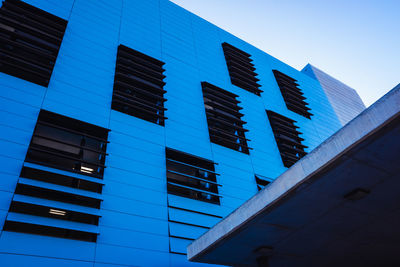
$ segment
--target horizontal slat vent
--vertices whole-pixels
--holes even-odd
[[[68,238],[86,241],[96,241],[98,230],[90,232],[87,229],[97,228],[100,216],[98,212],[101,204],[100,192],[102,191],[102,184],[98,184],[92,181],[71,177],[29,167],[23,167],[15,191],[13,199],[10,205],[9,212],[15,214],[20,214],[26,216],[35,216],[31,218],[47,218],[51,219],[51,224],[46,223],[46,220],[18,221],[15,218],[8,216],[5,225],[4,230]],[[72,223],[73,228],[61,221],[67,221]],[[86,227],[92,225],[92,227]]]
[[[108,134],[108,130],[97,126],[47,111],[41,109],[38,119],[28,151],[25,161],[78,173],[95,177],[102,178],[105,166],[106,150]]]
[[[16,201],[12,201],[9,211],[12,212],[20,213],[38,216],[45,217],[54,218],[64,220],[72,221],[89,224],[98,225],[99,216],[69,210],[59,209],[56,207],[50,207],[28,203],[25,203]]]
[[[298,136],[302,134],[297,130],[298,127],[293,123],[297,122],[293,120],[272,111],[267,110],[267,114],[278,146],[282,159],[283,163],[285,167],[290,167],[300,159],[307,154],[304,150],[308,146],[304,146],[301,142],[305,140]]]
[[[249,130],[243,129],[243,125],[247,123],[240,118],[244,115],[240,111],[242,108],[238,106],[239,101],[235,98],[238,96],[206,82],[202,82],[203,96],[209,132],[211,142],[236,150],[248,154],[250,149],[247,144],[248,138],[247,140],[244,133]]]
[[[118,49],[112,103],[112,109],[164,126],[166,117],[164,115],[165,110],[164,103],[166,100],[164,97],[165,90],[163,88],[165,84],[163,72],[165,71],[163,68],[164,63],[160,61],[134,50],[123,45],[119,45]]]
[[[101,193],[102,191],[102,184],[87,180],[54,173],[46,171],[36,169],[28,167],[23,167],[22,171],[20,176],[22,177],[54,184],[75,188],[92,192]]]
[[[258,75],[255,71],[256,70],[252,62],[251,55],[225,42],[222,45],[228,69],[232,84],[233,84],[241,88],[258,95],[263,91],[259,89],[262,86],[258,83],[259,79],[255,77]]]
[[[166,150],[167,168],[167,185],[168,193],[211,203],[218,204],[220,203],[220,196],[218,193],[218,187],[222,185],[217,183],[215,170],[214,169],[214,162],[191,155],[175,150],[167,148]]]
[[[48,86],[55,63],[62,41],[66,27],[67,21],[21,1],[17,0],[5,0],[0,10],[0,71],[13,76],[44,86]]]
[[[260,191],[272,182],[273,181],[269,178],[263,177],[265,176],[257,175],[256,173],[255,178],[256,182],[258,191]]]
[[[105,166],[106,149],[109,130],[90,124],[47,111],[41,109],[39,116],[15,190],[4,227],[5,231],[11,231],[60,237],[95,242],[97,239],[99,219],[100,215],[99,210],[103,198],[101,194],[103,185],[102,179]]]
[[[97,242],[97,234],[93,233],[75,230],[61,228],[50,226],[39,225],[35,224],[21,222],[9,221],[5,221],[3,229],[4,231],[19,232],[33,234],[71,239],[92,242]]]
[[[308,111],[312,110],[308,107],[308,103],[305,101],[306,99],[296,80],[277,70],[273,70],[274,75],[280,89],[285,102],[288,109],[305,117],[310,119],[313,114]]]
[[[181,254],[186,255],[186,249],[187,245],[211,228],[214,225],[224,217],[215,215],[177,207],[168,204],[169,237],[170,245],[170,253]]]

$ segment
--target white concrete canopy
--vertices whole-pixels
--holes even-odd
[[[285,172],[273,182],[188,246],[188,257],[191,261],[240,266],[248,266],[257,265],[257,259],[268,260],[270,266],[400,266],[400,84]]]

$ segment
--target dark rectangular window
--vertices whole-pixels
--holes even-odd
[[[38,216],[45,217],[54,218],[63,220],[72,221],[89,224],[98,225],[99,216],[95,215],[78,212],[70,210],[62,209],[55,207],[51,207],[34,204],[30,203],[26,203],[17,201],[12,201],[9,211],[12,212],[20,213]]]
[[[300,88],[296,80],[281,72],[277,70],[273,70],[274,75],[279,87],[285,102],[288,109],[305,117],[310,119],[313,114],[308,111],[312,110],[307,106],[309,103],[305,102],[306,98],[304,94]]]
[[[233,84],[241,88],[258,95],[263,91],[258,88],[262,86],[258,83],[259,79],[255,77],[259,74],[255,73],[256,68],[252,62],[251,55],[225,42],[222,45],[228,69],[232,84]]]
[[[98,210],[102,201],[101,195],[103,184],[99,178],[103,177],[105,159],[108,134],[108,130],[97,126],[47,111],[41,109],[27,153],[9,209],[9,214],[4,225],[4,230],[66,238],[96,242],[98,233],[96,229],[99,222]],[[45,217],[51,219],[52,226],[47,225],[41,220],[36,221],[36,217]],[[67,221],[75,222],[75,227],[64,222]],[[81,224],[83,231],[74,229]],[[73,174],[55,169],[60,169],[77,173]],[[21,218],[29,218],[29,223],[21,220]],[[88,228],[83,226],[83,224],[93,225]]]
[[[112,103],[112,109],[164,126],[165,121],[164,110],[165,112],[164,103],[166,100],[164,97],[165,90],[163,88],[165,84],[163,72],[165,71],[163,68],[164,63],[158,60],[134,50],[123,45],[119,45],[118,49]]]
[[[241,102],[235,98],[238,96],[206,82],[202,82],[203,96],[209,132],[211,142],[236,150],[248,154],[250,149],[247,145],[248,138],[247,140],[244,133],[248,131],[242,126],[247,123],[241,119],[244,115],[240,111],[242,108],[237,105]]]
[[[37,198],[41,198],[60,202],[73,204],[83,206],[95,208],[100,209],[101,200],[96,198],[91,197],[57,190],[46,188],[18,183],[15,190],[15,194],[29,196]]]
[[[105,166],[106,149],[108,134],[108,130],[101,127],[90,124],[47,111],[41,109],[38,119],[28,151],[25,161],[75,172],[86,175],[102,178]]]
[[[27,178],[35,180],[69,187],[98,193],[102,193],[102,184],[74,177],[58,174],[46,171],[36,169],[27,167],[23,167],[21,172],[20,177]]]
[[[55,182],[55,184],[61,184],[56,188],[47,188],[52,181],[47,178],[52,177],[57,179],[57,174],[51,175],[45,173],[40,170],[28,171],[26,169],[21,172],[21,177],[17,184],[12,202],[9,209],[10,213],[30,215],[55,219],[54,223],[59,220],[69,221],[98,226],[100,216],[84,207],[100,209],[101,199],[96,198],[84,195],[85,190],[81,190],[83,194],[65,191],[66,184]],[[16,221],[12,218],[7,217],[3,230],[67,238],[95,242],[97,239],[97,233],[92,233],[70,229],[62,223],[59,223],[60,227],[53,227],[39,223],[25,223]],[[42,173],[47,177],[44,179],[37,179]],[[83,208],[76,208],[81,205]]]
[[[258,191],[260,191],[264,188],[271,183],[272,180],[268,178],[264,177],[260,175],[255,175],[255,178],[257,186]]]
[[[0,10],[0,71],[13,76],[47,87],[49,83],[50,79],[62,41],[66,27],[67,21],[21,1],[17,0],[5,0]]]
[[[218,193],[218,186],[220,186],[217,182],[216,175],[213,162],[205,159],[167,148],[166,150],[167,176],[167,185],[168,193],[216,204],[220,204],[220,196]]]
[[[268,118],[270,122],[281,156],[283,163],[285,167],[290,167],[300,159],[307,154],[303,149],[308,147],[301,143],[304,139],[300,137],[301,133],[296,129],[300,128],[293,123],[297,122],[293,120],[272,111],[267,111]]]
[[[5,231],[20,232],[25,233],[42,235],[49,236],[64,238],[92,242],[96,242],[97,238],[97,234],[86,232],[68,229],[40,225],[11,221],[5,221],[3,229]]]

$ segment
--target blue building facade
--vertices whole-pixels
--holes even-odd
[[[300,71],[319,81],[327,96],[334,110],[337,115],[339,120],[343,126],[353,119],[365,109],[365,105],[356,91],[356,90],[339,81],[311,64],[308,64]]]
[[[55,60],[46,73],[50,80],[37,81],[38,74],[18,74],[22,69],[21,64],[11,65],[15,57],[8,54],[17,49],[28,49],[21,31],[36,31],[48,44],[50,37],[35,23],[22,16],[23,25],[17,24],[20,1],[8,0],[3,3],[1,31],[7,33],[2,40],[0,114],[0,264],[4,266],[183,266],[199,265],[186,261],[186,246],[284,171],[292,164],[293,155],[284,154],[286,143],[277,143],[280,135],[300,135],[295,138],[301,145],[289,147],[299,157],[311,150],[341,127],[340,123],[319,82],[167,0],[62,0],[29,0],[25,2],[65,21],[66,25]],[[142,67],[161,88],[159,108],[151,114],[163,121],[146,118],[132,99],[119,108],[114,108],[116,87],[120,65],[116,64],[118,60],[130,61],[135,56],[139,61],[127,63],[131,78]],[[236,116],[231,124],[211,117],[218,104]],[[68,155],[60,155],[61,145],[69,147]],[[274,129],[272,121],[283,121],[284,125]],[[298,95],[297,105],[290,105],[293,94]],[[237,86],[244,77],[250,77],[246,85]],[[59,131],[60,140],[46,135]],[[126,57],[120,55],[121,45],[127,48]],[[224,51],[224,42],[233,47]],[[37,15],[38,10],[26,8]],[[189,180],[198,184],[190,186]]]

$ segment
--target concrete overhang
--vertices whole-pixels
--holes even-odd
[[[400,266],[400,84],[285,172],[273,182],[188,246],[188,259],[192,261],[237,266],[255,266],[257,262],[261,266],[275,266]]]

